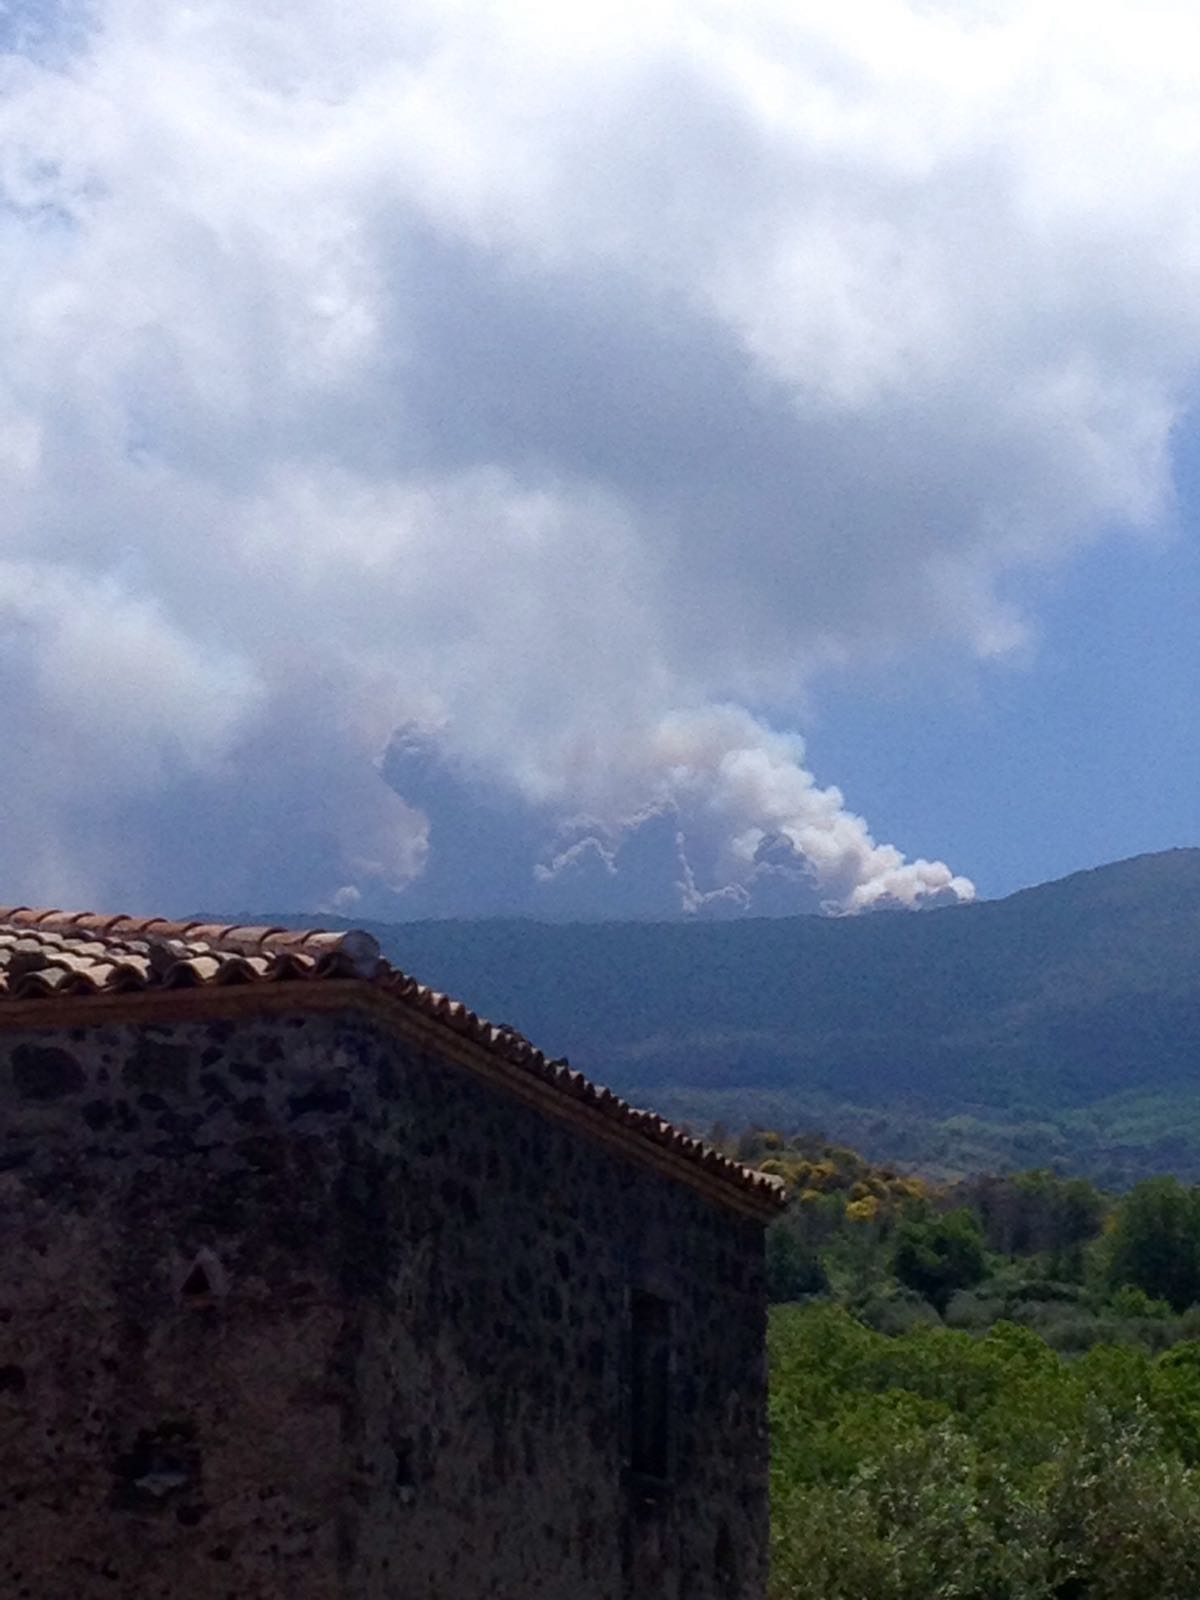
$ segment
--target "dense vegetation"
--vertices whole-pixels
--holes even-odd
[[[773,1600],[1193,1600],[1200,1594],[1200,1191],[1170,1178],[1149,1179],[1119,1198],[1104,1195],[1088,1181],[1040,1171],[947,1185],[873,1166],[853,1152],[813,1138],[760,1133],[742,1137],[739,1153],[784,1179],[792,1196],[789,1209],[767,1236],[772,1299]]]
[[[1169,1177],[1144,1180],[1123,1196],[1107,1196],[1085,1178],[1065,1177],[1045,1170],[941,1183],[872,1164],[850,1149],[829,1144],[819,1135],[784,1136],[760,1130],[727,1143],[741,1158],[784,1180],[790,1195],[789,1208],[767,1233],[768,1283],[772,1301],[827,1298],[882,1333],[904,1333],[923,1323],[979,1332],[1005,1320],[1036,1330],[1056,1350],[1075,1354],[1101,1341],[1134,1339],[1153,1351],[1200,1334],[1200,1191]]]
[[[903,1160],[940,1175],[1065,1164],[1113,1188],[1160,1170],[1200,1179],[1200,1107],[1195,1041],[1200,1035],[1200,850],[1181,850],[1120,863],[996,901],[914,915],[675,923],[567,924],[483,921],[370,925],[389,956],[422,979],[460,996],[640,1102],[701,1127],[719,1118],[736,1125],[819,1126],[881,1160]]]
[[[772,1388],[773,1600],[1168,1600],[1196,1600],[1200,1585],[1200,1342],[1181,1343],[1155,1358],[1137,1345],[1098,1346],[1066,1363],[1034,1331],[1001,1321],[982,1337],[929,1326],[890,1338],[868,1328],[837,1306],[776,1308],[771,1334]]]

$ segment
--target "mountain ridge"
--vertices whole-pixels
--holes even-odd
[[[952,1171],[1041,1160],[1121,1181],[1166,1161],[1200,1177],[1200,849],[1183,847],[1088,869],[998,899],[904,915],[761,917],[735,921],[547,923],[525,918],[386,923],[279,916],[289,926],[356,924],[374,933],[390,960],[494,1019],[506,1022],[623,1093],[691,1122],[777,1119],[856,1139],[867,1154]]]

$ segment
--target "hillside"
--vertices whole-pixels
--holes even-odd
[[[390,958],[641,1101],[697,1123],[820,1126],[881,1158],[915,1161],[936,1172],[1049,1161],[1079,1167],[1114,1182],[1164,1167],[1200,1176],[1200,849],[1141,856],[989,902],[919,914],[833,919],[806,917],[719,923],[544,924],[525,921],[432,922],[371,926]]]

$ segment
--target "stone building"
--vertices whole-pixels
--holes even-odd
[[[371,938],[19,910],[0,910],[0,1596],[16,1600],[755,1600],[764,1592],[767,1506],[762,1231],[779,1202],[776,1187],[383,963]]]

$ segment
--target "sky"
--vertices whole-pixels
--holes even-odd
[[[1200,843],[1197,734],[1200,471],[1200,14],[1184,3],[717,0],[285,3],[0,0],[0,746],[6,752],[0,895],[11,902],[164,912],[290,910],[397,919],[425,915],[708,916],[922,909],[1013,889],[1138,852]]]

